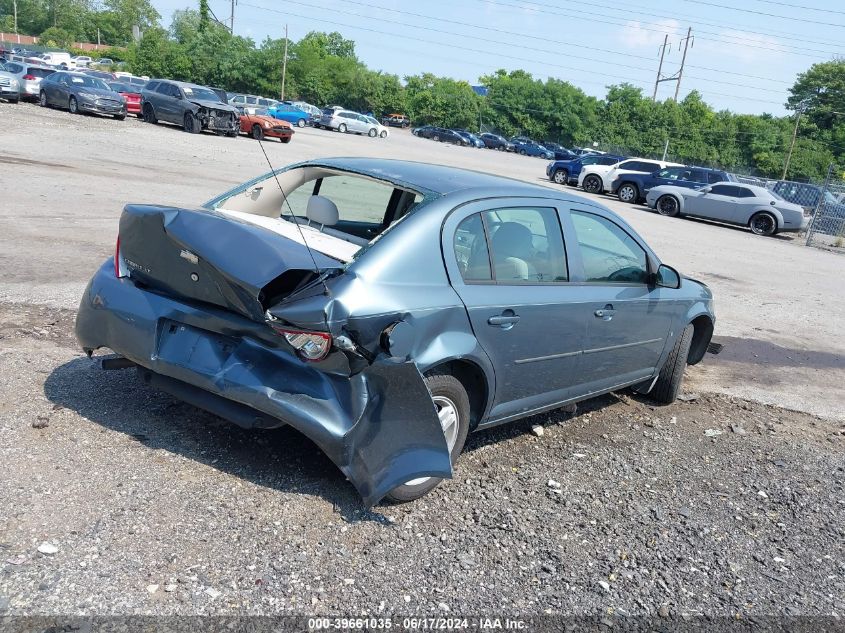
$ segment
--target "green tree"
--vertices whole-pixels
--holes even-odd
[[[68,48],[74,43],[74,36],[68,31],[59,27],[50,27],[41,33],[39,40],[40,44],[51,47]]]

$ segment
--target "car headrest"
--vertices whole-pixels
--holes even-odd
[[[339,221],[339,211],[335,204],[328,198],[317,195],[312,195],[307,203],[306,216],[308,220],[325,226],[333,226]]]

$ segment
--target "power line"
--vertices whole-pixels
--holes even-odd
[[[443,45],[443,43],[427,39],[410,36],[406,33],[394,33],[366,27],[351,25],[345,22],[334,21],[316,17],[312,15],[303,15],[248,3],[240,2],[240,6],[244,6],[275,13],[333,25],[353,29],[430,44]],[[519,61],[545,65],[580,72],[587,72],[592,75],[598,75],[610,77],[618,81],[618,75],[598,72],[558,64],[544,60],[539,60],[511,55],[449,43],[450,48],[486,55],[494,55]],[[782,106],[782,103],[749,97],[744,97],[744,101],[752,101],[772,105]],[[735,94],[722,93],[706,90],[705,93],[710,95],[736,98]],[[369,20],[370,16],[340,11],[335,9],[334,12],[345,13]],[[646,87],[643,81],[628,83],[637,83],[642,87]],[[439,31],[446,34],[457,35],[444,31]],[[379,21],[386,21],[382,17]],[[307,6],[314,7],[313,3]],[[405,23],[400,24],[407,27]]]
[[[794,4],[772,0],[757,0],[755,1],[760,2],[804,10],[845,15],[845,11],[838,11],[830,9],[825,9],[803,5]]]
[[[651,73],[653,69],[622,63],[598,60],[594,58],[568,54],[567,56],[574,59],[582,59],[587,61],[612,64],[616,67]],[[357,0],[347,0],[347,3],[414,16],[427,19],[439,19],[434,16],[403,11],[375,5]],[[600,73],[582,68],[563,65],[550,62],[519,58],[511,56],[512,58],[537,63],[542,63],[563,69],[618,78],[618,74]],[[485,38],[414,24],[411,28],[429,31],[445,35],[489,41]],[[747,84],[738,83],[715,79],[688,75],[688,78],[704,81],[713,84],[718,84],[736,87],[748,87]],[[491,27],[487,27],[476,25],[467,25],[476,28],[489,30],[521,37],[525,35]],[[520,45],[521,49],[550,54],[558,54],[556,50]],[[369,17],[352,11],[348,11],[333,8],[333,12],[361,18]],[[294,4],[314,8],[314,3],[310,1],[288,0],[288,4]],[[408,26],[407,22],[391,20],[382,16],[379,21],[383,23],[397,24],[404,27]],[[777,94],[783,94],[783,90],[760,87],[755,90]],[[267,10],[272,10],[270,8],[240,3],[244,6],[250,6]],[[444,20],[463,25],[467,23],[449,20]],[[760,100],[765,103],[774,103],[764,101]],[[466,49],[476,52],[474,49]]]
[[[748,9],[741,8],[734,6],[726,5],[700,0],[684,0],[688,2],[693,1],[697,4],[705,5],[742,12],[788,20],[835,27],[841,28],[845,28],[845,25],[837,24],[832,24],[828,21],[821,21],[776,14]]]

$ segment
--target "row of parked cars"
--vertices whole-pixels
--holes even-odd
[[[690,216],[748,227],[756,235],[772,236],[780,232],[799,231],[806,228],[811,218],[811,211],[780,196],[777,185],[770,188],[739,181],[737,177],[723,170],[685,165],[658,160],[604,154],[583,156],[574,159],[549,162],[546,168],[546,176],[555,183],[578,186],[588,193],[616,195],[620,201],[633,204],[644,203],[659,214],[670,217]]]

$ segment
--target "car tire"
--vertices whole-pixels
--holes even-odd
[[[661,369],[654,387],[649,394],[650,398],[661,404],[668,405],[676,400],[682,382],[694,332],[694,325],[688,324],[677,340],[665,363]]]
[[[45,91],[41,91],[39,97],[39,103],[41,107],[48,107],[48,105],[47,96]]]
[[[340,124],[337,129],[338,132],[345,133],[347,132],[347,128],[346,124]]]
[[[496,147],[496,150],[499,151],[505,151],[505,149],[504,147],[500,145],[501,146]]]
[[[251,129],[251,135],[253,139],[260,141],[264,139],[264,133],[260,125],[254,124]]]
[[[150,104],[144,104],[142,113],[143,119],[146,123],[155,124],[157,123],[157,119],[152,105]]]
[[[385,130],[383,130],[379,135],[380,138],[386,138],[388,135],[387,131]]]
[[[368,132],[368,136],[372,138],[374,138],[376,137],[378,133],[376,129],[375,128],[371,128]]]
[[[304,128],[306,124],[306,120],[304,119],[299,119],[297,122],[297,126],[300,128]]]
[[[637,186],[633,183],[625,182],[617,189],[617,195],[620,201],[626,203],[635,204],[639,198],[639,191]]]
[[[470,404],[466,390],[458,379],[448,374],[435,374],[424,378],[441,421],[450,449],[451,460],[454,465],[464,446],[469,429],[470,417]],[[434,489],[443,479],[435,477],[426,477],[395,487],[384,498],[392,503],[403,503],[418,499]],[[448,411],[454,412],[454,419],[449,415]]]
[[[292,137],[288,136],[289,137],[281,138],[280,137],[280,142],[285,144],[290,143]]]
[[[200,125],[199,121],[195,115],[191,112],[187,112],[184,116],[183,121],[183,130],[188,133],[192,134],[196,134],[200,132]]]
[[[114,118],[119,121],[121,121],[125,120],[126,116],[125,114],[117,114],[119,115],[114,115]]]
[[[776,218],[770,213],[762,211],[754,214],[749,221],[749,226],[751,230],[755,235],[766,236],[773,236],[777,233],[778,227]]]
[[[73,96],[70,96],[68,104],[68,109],[70,113],[75,114],[79,114],[79,111],[77,99]]]
[[[567,170],[563,169],[558,169],[553,173],[552,180],[557,184],[563,185],[567,183],[569,175]]]
[[[440,141],[440,137],[437,135],[433,135],[431,138],[431,140],[439,142]]]
[[[15,105],[19,103],[20,99],[19,98],[17,99],[9,99],[9,103],[13,105]]]
[[[582,188],[585,192],[597,194],[603,192],[603,183],[600,177],[596,175],[592,174],[585,177],[582,184]]]
[[[520,149],[518,153],[523,156],[527,155],[526,151],[524,149]]]
[[[680,210],[680,204],[677,198],[674,196],[666,194],[662,196],[656,201],[655,210],[661,215],[668,217],[678,217]]]

